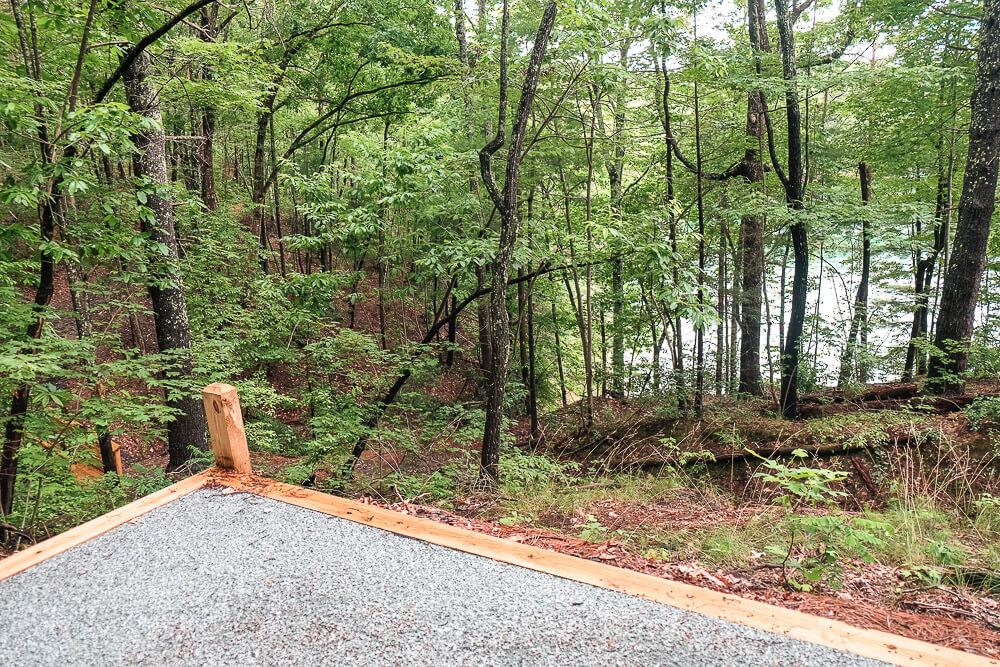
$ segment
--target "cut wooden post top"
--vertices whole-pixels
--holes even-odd
[[[203,390],[204,407],[206,414],[212,448],[217,468],[233,471],[240,474],[253,474],[237,389],[230,385],[222,383],[213,383]]]

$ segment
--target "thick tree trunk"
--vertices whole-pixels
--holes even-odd
[[[127,101],[133,112],[154,122],[157,128],[141,131],[135,138],[137,153],[134,165],[135,176],[146,181],[156,190],[147,192],[147,207],[152,211],[152,219],[143,216],[141,225],[144,232],[167,251],[150,253],[153,279],[148,288],[153,308],[157,340],[160,352],[176,352],[178,356],[174,374],[183,377],[191,375],[193,364],[190,354],[191,342],[186,303],[178,259],[178,247],[170,200],[162,196],[167,182],[165,144],[158,96],[151,80],[152,68],[150,57],[144,51],[123,73]],[[206,425],[201,402],[195,395],[167,398],[166,405],[179,413],[168,425],[168,471],[174,471],[189,461],[193,449],[206,449]]]
[[[953,250],[943,286],[934,345],[942,352],[931,359],[928,374],[930,389],[940,392],[964,390],[963,374],[968,364],[968,342],[972,333],[978,294],[985,263],[991,218],[995,209],[998,172],[1000,160],[1000,0],[986,0],[981,24],[976,79],[971,101],[971,120],[969,128],[969,146]]]
[[[741,277],[740,326],[740,349],[739,392],[756,396],[762,395],[760,358],[762,297],[764,265],[764,240],[765,218],[761,215],[752,214],[741,217],[740,240],[742,252]],[[765,175],[764,166],[761,156],[765,139],[764,102],[762,94],[758,89],[748,94],[746,133],[748,144],[743,160],[743,175],[752,188],[762,187]],[[771,48],[766,28],[766,14],[763,0],[748,0],[748,30],[752,47],[754,51],[755,68],[759,74],[761,69],[760,53],[770,52]]]

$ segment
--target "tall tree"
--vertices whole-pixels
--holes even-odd
[[[922,375],[927,369],[927,354],[922,344],[927,342],[930,296],[938,260],[944,252],[949,238],[953,211],[953,180],[955,168],[955,141],[953,128],[956,114],[956,85],[953,77],[951,82],[950,111],[948,120],[944,122],[937,140],[936,152],[937,164],[937,179],[932,248],[924,256],[918,243],[915,252],[914,291],[916,300],[902,377],[903,381],[909,381],[915,372]],[[916,223],[916,234],[921,235],[921,222],[918,216]]]
[[[928,385],[934,391],[964,391],[964,380],[961,374],[966,370],[968,362],[968,343],[972,333],[979,290],[984,268],[991,219],[995,209],[998,172],[1000,168],[1000,0],[986,0],[980,27],[977,55],[976,80],[971,99],[971,121],[969,127],[969,146],[952,254],[942,288],[941,304],[935,337],[938,353],[932,357],[928,371]]]
[[[773,132],[769,129],[769,150],[775,172],[781,181],[792,217],[789,227],[793,253],[792,293],[786,333],[780,359],[781,379],[779,406],[782,413],[787,419],[798,415],[798,388],[800,349],[807,306],[809,259],[808,234],[802,214],[806,185],[801,108],[797,77],[797,59],[794,29],[796,13],[786,0],[775,0],[780,53],[782,64],[782,76],[785,82],[785,102],[787,141],[787,172],[780,167],[775,150]]]
[[[762,395],[760,359],[761,331],[761,314],[764,267],[764,241],[765,217],[758,213],[749,213],[741,217],[740,231],[741,261],[740,297],[740,335],[739,392],[756,396]],[[743,176],[751,187],[759,187],[764,183],[765,171],[762,155],[765,140],[764,97],[760,89],[753,89],[748,95],[746,122],[746,144],[743,160]],[[770,52],[771,48],[767,30],[764,0],[748,0],[748,32],[753,55],[756,76],[760,77],[762,71],[761,54]]]
[[[77,111],[91,36],[98,13],[98,3],[93,0],[87,4],[79,47],[74,54],[72,72],[65,97],[59,104],[51,104],[47,110],[37,95],[44,81],[42,64],[44,55],[39,44],[39,25],[34,4],[23,5],[19,0],[11,0],[10,6],[17,32],[18,52],[28,78],[38,84],[33,105],[38,148],[48,183],[42,189],[38,207],[40,249],[38,279],[33,301],[33,318],[26,331],[27,340],[34,340],[41,337],[55,288],[56,258],[53,251],[57,228],[62,226],[67,202],[71,197],[65,190],[65,179],[70,176],[77,158],[77,145],[67,139],[72,134],[65,131],[70,115]],[[33,387],[22,382],[13,391],[9,416],[5,421],[3,446],[0,452],[0,512],[7,514],[11,511],[17,476],[17,459],[25,434],[25,425]],[[176,25],[214,0],[196,0],[141,39],[124,54],[121,62],[103,82],[92,100],[93,105],[103,102],[126,68],[145,53],[145,49],[165,35]]]
[[[506,143],[506,129],[509,79],[508,66],[508,47],[510,23],[509,0],[504,0],[501,21],[498,119],[496,135],[479,153],[482,179],[500,218],[500,233],[497,253],[492,264],[492,291],[490,295],[490,333],[492,353],[486,408],[486,419],[481,454],[480,482],[487,488],[494,488],[499,481],[500,448],[503,406],[510,351],[509,315],[507,309],[507,282],[519,229],[519,184],[525,137],[541,72],[541,66],[555,21],[557,9],[556,2],[551,0],[545,7],[535,38],[521,90],[521,96],[511,130],[511,137],[507,150],[507,160],[503,185],[498,187],[493,171],[492,158]]]
[[[149,210],[148,214],[142,216],[142,229],[162,250],[150,252],[150,262],[154,272],[154,279],[147,288],[153,307],[156,336],[160,352],[177,354],[175,372],[184,378],[192,374],[191,338],[184,287],[178,259],[178,245],[173,216],[173,209],[168,190],[165,140],[159,98],[151,78],[153,71],[151,57],[143,51],[123,71],[126,99],[133,112],[152,122],[133,139],[137,150],[134,160],[134,171]],[[168,395],[166,404],[178,413],[168,426],[168,471],[176,470],[189,461],[194,449],[207,449],[206,424],[201,401],[189,392],[177,396]]]
[[[57,176],[50,195],[40,201],[38,208],[40,250],[38,280],[33,299],[33,318],[26,331],[26,339],[33,340],[40,336],[45,322],[47,309],[54,293],[54,258],[49,247],[53,239],[57,221],[62,209],[61,179]],[[24,435],[24,425],[29,406],[32,386],[22,382],[13,393],[9,415],[5,422],[5,434],[3,448],[0,454],[0,512],[6,516],[12,509],[17,473],[17,457]],[[35,19],[33,13],[26,17],[18,0],[12,0],[11,7],[17,29],[21,57],[28,77],[38,83],[42,81],[41,61],[35,34]],[[50,134],[41,103],[35,101],[34,110],[37,120],[37,141],[41,163],[49,168],[59,159],[50,140]],[[81,66],[89,29],[89,23],[85,31],[78,62]],[[79,65],[75,77],[79,82]],[[76,99],[74,90],[70,99]]]
[[[865,360],[858,360],[859,349],[862,356],[868,353],[866,349],[868,320],[868,305],[871,259],[871,237],[870,222],[866,211],[862,219],[862,266],[854,303],[852,319],[845,348],[842,355],[837,388],[844,388],[856,374],[858,382],[867,382],[867,374],[864,369]],[[860,161],[858,168],[862,203],[867,206],[871,200],[872,166]]]
[[[215,211],[218,207],[218,202],[215,184],[214,143],[216,120],[216,111],[213,105],[207,103],[201,111],[202,137],[199,149],[200,165],[200,189],[202,201],[208,210]],[[214,43],[218,33],[218,3],[202,8],[200,16],[201,21],[198,31],[199,38],[208,43]],[[209,81],[213,80],[214,76],[213,67],[207,63],[203,68],[201,75],[204,80]]]

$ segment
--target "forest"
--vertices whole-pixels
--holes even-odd
[[[200,389],[213,381],[238,386],[255,468],[276,479],[595,559],[1000,658],[1000,223],[994,214],[1000,154],[1000,0],[210,0],[5,0],[0,20],[0,515],[0,555],[17,551],[198,471],[210,463]]]

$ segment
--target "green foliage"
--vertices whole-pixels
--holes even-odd
[[[580,528],[580,537],[585,540],[593,542],[602,542],[608,540],[609,529],[603,525],[594,515],[588,514],[586,517],[586,521]]]
[[[385,480],[385,484],[394,490],[399,497],[411,502],[437,502],[450,500],[454,498],[456,489],[457,466],[452,465],[425,475],[407,475],[400,473],[394,473]]]
[[[470,487],[484,423],[474,312],[485,307],[500,238],[496,212],[479,175],[479,152],[497,121],[499,58],[497,7],[490,5],[468,27],[468,61],[459,62],[452,13],[431,2],[278,0],[222,11],[226,26],[213,36],[194,13],[149,47],[163,124],[129,110],[118,83],[103,101],[93,99],[126,47],[168,20],[184,3],[101,3],[88,24],[86,3],[19,2],[0,18],[0,393],[31,388],[13,519],[28,530],[47,533],[167,480],[137,468],[118,481],[78,482],[70,466],[92,460],[96,434],[129,435],[150,451],[175,415],[162,398],[194,394],[211,380],[238,385],[251,448],[284,466],[283,478],[297,483],[323,468],[332,486],[344,488],[343,467],[359,443],[421,462],[379,481],[404,497],[447,502]],[[871,335],[848,379],[898,376],[913,306],[912,265],[932,252],[941,169],[950,168],[952,190],[962,179],[977,20],[966,11],[930,11],[901,2],[853,3],[799,28],[801,91],[836,91],[816,98],[808,139],[809,191],[800,211],[790,211],[773,164],[759,184],[740,178],[698,180],[674,153],[701,156],[706,173],[722,173],[761,145],[746,135],[747,91],[760,89],[773,101],[787,92],[778,53],[752,53],[742,15],[698,11],[721,39],[695,38],[690,8],[576,0],[561,3],[525,145],[511,275],[552,270],[520,285],[532,298],[531,310],[510,291],[512,359],[504,405],[501,502],[514,520],[593,500],[593,492],[629,500],[667,494],[693,468],[709,468],[714,457],[677,433],[659,444],[687,470],[659,478],[612,476],[512,446],[529,388],[521,378],[521,338],[532,338],[541,413],[581,396],[578,408],[614,388],[618,362],[627,399],[656,396],[655,418],[673,423],[688,417],[695,369],[691,332],[709,336],[703,372],[719,361],[721,394],[730,391],[739,352],[710,338],[740,329],[740,225],[748,216],[765,219],[765,319],[785,323],[785,294],[776,300],[790,222],[802,220],[825,273],[822,285],[813,264],[808,296],[818,315],[808,318],[799,369],[801,389],[819,388],[834,379],[845,326],[839,311],[857,286],[859,221],[872,227]],[[907,536],[886,538],[876,519],[821,515],[843,498],[843,473],[805,466],[801,449],[792,465],[766,460],[757,478],[779,489],[793,539],[784,554],[802,586],[835,579],[842,561],[897,548],[915,562],[951,562],[967,556],[938,514],[910,507]],[[881,448],[902,433],[919,444],[936,442],[937,433],[918,411],[885,411],[808,420],[799,443]],[[183,277],[192,352],[155,353],[148,293],[172,281]],[[996,232],[981,300],[984,315],[969,345],[972,375],[996,375]],[[137,131],[165,132],[168,184],[128,176]],[[539,17],[537,3],[515,3],[512,17],[511,82],[515,91]],[[163,262],[170,249],[143,230],[156,221],[156,198],[166,198],[176,228],[179,263]],[[810,60],[841,46],[844,35],[878,42],[891,57]],[[722,530],[697,540],[703,553],[724,563],[747,542]],[[41,308],[31,305],[43,258],[55,263],[57,298]],[[974,429],[996,430],[1000,403],[981,398],[965,410]],[[424,332],[447,312],[445,304],[464,306],[454,344]],[[215,207],[202,195],[205,136],[214,122]],[[706,425],[760,416],[724,400],[707,406]],[[874,165],[876,198],[860,204],[854,168],[861,159]],[[983,530],[996,530],[993,497],[982,494],[974,507]],[[720,441],[742,450],[746,434],[713,425]],[[40,211],[55,203],[52,239],[43,239]],[[775,115],[775,154],[785,156],[784,120]],[[581,441],[606,437],[581,413]],[[779,353],[770,334],[762,367],[775,367]],[[584,478],[604,490],[562,494]],[[426,463],[424,454],[444,451],[454,463]],[[594,540],[607,533],[591,516],[586,527]],[[921,355],[942,354],[923,339],[914,342]],[[401,392],[385,398],[398,377],[407,381]],[[661,121],[670,119],[673,136],[666,142]],[[703,209],[706,234],[695,233]]]
[[[94,440],[61,444],[49,443],[24,445],[19,454],[19,471],[17,496],[25,501],[16,503],[14,511],[4,519],[7,523],[40,538],[60,532],[169,485],[173,482],[160,469],[138,466],[134,473],[120,478],[116,474],[78,478],[73,472],[76,466],[82,465],[99,468],[100,463],[87,447]]]
[[[837,499],[844,496],[844,492],[834,489],[833,485],[846,479],[848,474],[836,471],[800,466],[789,466],[774,460],[759,457],[763,467],[771,471],[770,473],[758,472],[754,475],[767,483],[772,483],[786,493],[776,499],[780,504],[795,510],[805,506],[813,506],[834,505]],[[809,456],[802,448],[792,452],[792,456],[800,460]]]
[[[970,427],[976,430],[1000,430],[1000,397],[982,397],[975,400],[968,406],[964,410],[965,414],[969,421]]]
[[[510,494],[530,493],[536,491],[541,487],[554,484],[562,485],[568,483],[574,472],[579,469],[579,465],[571,462],[560,462],[545,456],[527,453],[517,448],[509,448],[501,455],[501,484],[502,492]]]
[[[865,562],[875,561],[873,552],[885,547],[885,536],[891,532],[891,526],[886,523],[865,518],[845,516],[833,513],[818,515],[800,513],[808,508],[831,507],[844,493],[832,487],[847,477],[845,473],[800,466],[791,467],[775,461],[761,458],[762,466],[772,472],[756,472],[755,476],[780,488],[786,493],[778,498],[778,502],[794,511],[785,518],[789,532],[789,542],[782,544],[769,545],[767,550],[783,568],[793,570],[792,576],[785,575],[787,584],[799,590],[810,591],[821,583],[835,589],[842,584],[844,556],[856,557]],[[800,449],[792,454],[800,460],[808,455]]]
[[[974,502],[975,512],[975,525],[986,534],[1000,535],[1000,497],[988,493],[984,493]]]

